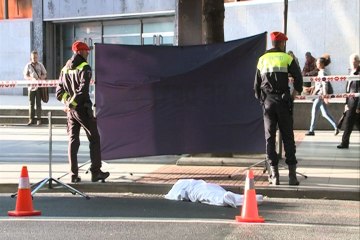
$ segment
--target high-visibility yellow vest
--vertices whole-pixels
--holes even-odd
[[[70,74],[75,73],[78,69],[79,71],[83,70],[84,67],[88,65],[90,65],[86,62],[82,62],[82,63],[78,65],[75,69],[68,69],[67,66],[64,66],[61,71],[65,73],[69,73]]]
[[[75,69],[68,69],[66,66],[62,68],[61,72],[68,74],[74,74],[78,71],[82,71],[85,66],[90,65],[86,62],[82,62],[82,63],[78,65]],[[66,103],[66,102],[70,96],[69,93],[65,92],[62,96],[62,100],[60,100],[64,103]],[[69,100],[69,104],[75,107],[78,105],[75,100],[75,96],[74,96]]]
[[[282,72],[287,73],[288,71],[288,67],[294,59],[288,54],[283,52],[268,52],[261,56],[258,62],[258,63],[257,67],[261,74],[271,73],[278,72]]]

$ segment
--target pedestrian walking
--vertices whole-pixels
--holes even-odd
[[[327,105],[329,102],[328,98],[323,97],[328,94],[329,88],[329,82],[323,81],[317,81],[315,84],[314,95],[318,95],[318,98],[314,99],[312,107],[310,129],[305,135],[310,136],[315,136],[315,131],[314,133],[319,113],[318,115],[319,109],[323,117],[331,124],[334,129],[334,136],[338,135],[339,131],[333,117],[331,115],[328,110]],[[316,63],[319,70],[318,75],[321,78],[325,76],[330,75],[325,67],[329,65],[331,61],[329,56],[325,57],[321,57],[317,59]]]
[[[348,149],[349,147],[350,136],[353,130],[354,125],[357,125],[358,130],[360,131],[360,102],[359,97],[346,97],[345,111],[346,113],[344,119],[344,130],[342,138],[341,144],[336,147],[342,149]],[[351,70],[350,75],[360,75],[360,59],[358,54],[353,54],[349,57]],[[347,82],[346,91],[348,93],[360,93],[360,80],[356,80]]]

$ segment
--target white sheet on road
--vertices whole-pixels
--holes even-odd
[[[235,208],[243,204],[243,195],[233,193],[224,189],[220,186],[216,184],[206,182],[202,180],[188,179],[181,179],[176,182],[172,188],[165,197],[166,199],[173,200],[181,200],[195,202],[199,202],[211,205],[222,206],[230,206]],[[256,195],[257,201],[260,204],[263,200],[263,195]]]

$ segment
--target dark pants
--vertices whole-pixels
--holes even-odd
[[[84,129],[86,134],[89,141],[90,155],[91,165],[90,170],[92,173],[96,173],[100,171],[101,165],[100,137],[98,132],[96,120],[92,115],[88,109],[82,108],[83,109],[71,110],[67,113],[67,130],[69,138],[68,153],[69,162],[71,166],[71,171],[73,175],[78,175],[78,163],[77,156],[80,144],[80,139],[79,135],[81,126]]]
[[[291,110],[287,101],[284,101],[280,95],[275,94],[271,94],[266,97],[263,108],[264,124],[266,145],[266,149],[267,159],[270,160],[270,166],[277,166],[279,161],[278,155],[276,151],[276,131],[278,126],[281,134],[284,145],[285,153],[286,161],[285,159],[286,164],[291,165],[297,164],[295,153],[296,153],[296,148],[294,139],[293,126],[293,118]]]
[[[36,111],[37,119],[40,120],[41,120],[41,93],[40,89],[35,90],[37,91],[28,91],[29,103],[29,118],[30,120],[34,120],[35,116],[35,103],[36,105]]]
[[[347,146],[349,145],[349,142],[350,136],[353,130],[354,125],[356,125],[360,132],[360,113],[356,113],[357,103],[358,105],[359,98],[349,98],[348,101],[348,105],[349,109],[346,113],[344,120],[344,130],[342,138],[342,145]]]

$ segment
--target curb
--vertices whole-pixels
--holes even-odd
[[[293,187],[285,186],[271,187],[273,186],[265,187],[257,187],[255,186],[256,192],[265,196],[273,198],[297,198],[320,199],[345,200],[360,201],[360,195],[358,191],[346,190],[347,189],[342,190],[335,188],[330,189],[326,188],[299,187],[297,186]],[[129,183],[108,183],[91,183],[69,184],[69,185],[82,192],[87,193],[128,193],[126,192],[146,194],[163,195],[167,194],[174,184]],[[62,186],[55,185],[50,189],[47,184],[37,192],[39,193],[65,193],[70,191]],[[1,184],[0,193],[10,193],[8,194],[16,193],[19,184]],[[243,187],[229,186],[222,186],[223,188],[234,193],[243,194]]]
[[[250,166],[255,164],[259,164],[259,166],[264,166],[264,163],[261,162],[265,160],[258,155],[254,155],[257,157],[251,156],[252,155],[246,156],[245,155],[241,157],[237,156],[233,158],[220,158],[198,157],[181,157],[181,158],[177,160],[176,165],[181,166],[229,166],[246,167],[250,167]]]

